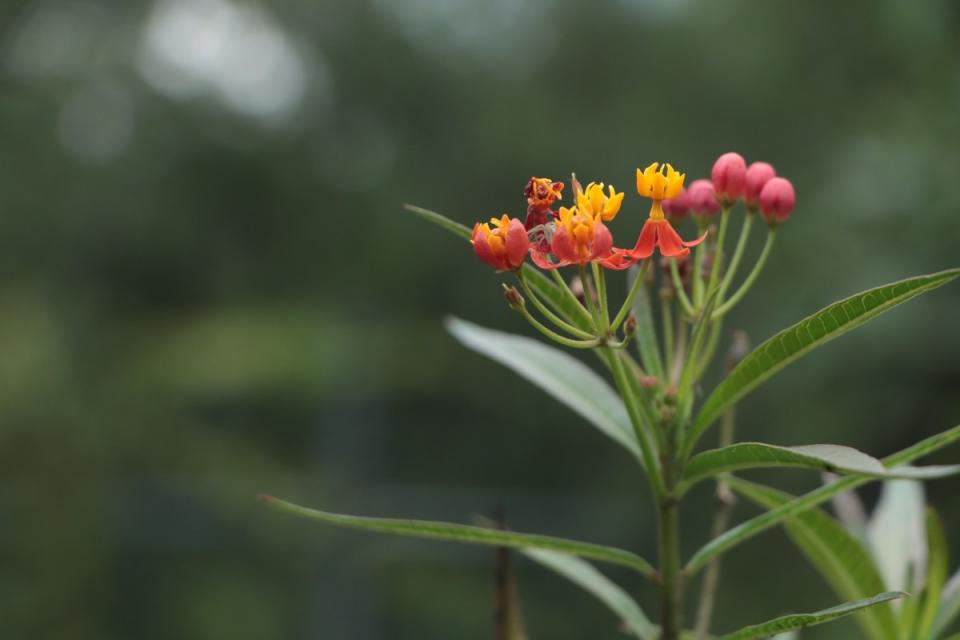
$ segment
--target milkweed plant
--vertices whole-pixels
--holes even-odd
[[[502,285],[507,305],[544,337],[545,341],[489,330],[461,320],[450,320],[449,330],[466,346],[504,364],[543,389],[626,450],[643,472],[655,501],[658,541],[656,564],[629,550],[545,535],[515,532],[487,521],[471,525],[342,515],[306,508],[267,495],[266,503],[308,518],[359,529],[512,548],[576,583],[611,608],[628,634],[643,640],[789,638],[803,628],[854,614],[862,636],[871,640],[959,640],[960,634],[947,635],[960,611],[960,577],[948,578],[945,536],[936,513],[925,506],[921,482],[960,472],[960,466],[911,466],[913,461],[960,439],[960,425],[880,459],[849,447],[830,444],[787,446],[735,440],[734,410],[738,402],[770,377],[815,349],[912,298],[942,286],[960,275],[960,268],[914,277],[866,290],[832,304],[769,338],[751,351],[742,332],[734,332],[726,357],[725,376],[710,392],[704,392],[702,379],[724,340],[724,319],[749,293],[797,202],[793,185],[766,162],[747,163],[733,151],[717,158],[709,177],[684,186],[686,176],[669,164],[653,163],[636,173],[636,193],[649,202],[649,213],[633,243],[619,248],[607,224],[624,208],[624,193],[602,183],[531,178],[524,189],[527,207],[524,220],[505,214],[468,228],[429,210],[408,206],[411,211],[469,241],[477,258],[510,281]],[[782,526],[843,603],[818,612],[790,614],[721,635],[710,627],[722,554],[775,526]],[[681,505],[692,486],[713,480],[717,498],[711,539],[688,559],[680,557]],[[803,468],[829,474],[819,488],[798,496],[733,475],[740,470],[765,467]],[[659,591],[659,615],[654,623],[629,593],[597,570],[592,561],[620,565],[653,582]],[[876,513],[869,519],[853,490],[875,479],[886,483]],[[731,508],[735,494],[763,508],[762,514],[730,527]],[[518,612],[508,613],[495,637],[516,640],[528,638]],[[606,280],[623,272],[627,279],[625,299],[612,301]],[[747,245],[757,230],[766,235],[762,249],[749,265]],[[591,352],[610,382],[570,352]],[[695,618],[684,621],[684,596],[696,597]],[[719,445],[700,446],[715,426]],[[833,500],[831,513],[821,507]],[[559,204],[569,193],[569,207]]]

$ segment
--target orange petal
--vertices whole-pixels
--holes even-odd
[[[642,229],[635,246],[628,254],[635,259],[645,259],[651,256],[658,242],[658,237],[659,221],[648,219],[645,223]]]
[[[512,219],[507,226],[506,235],[506,260],[511,268],[518,268],[523,263],[529,248],[529,239],[526,230],[521,222],[517,219]]]
[[[684,256],[688,254],[690,250],[685,247],[685,243],[679,235],[668,222],[662,220],[658,245],[663,256],[670,257]]]

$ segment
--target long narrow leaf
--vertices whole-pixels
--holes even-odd
[[[923,605],[916,637],[921,638],[927,638],[933,626],[940,602],[947,575],[949,559],[948,547],[942,522],[936,512],[932,509],[927,509],[926,524],[928,555],[928,563],[925,583],[923,589]]]
[[[844,477],[833,483],[817,489],[737,525],[709,542],[696,552],[686,565],[686,571],[692,573],[704,566],[713,558],[790,517],[825,502],[835,495],[869,482],[871,478],[855,477]],[[903,465],[948,445],[960,438],[960,425],[946,431],[939,433],[883,459],[884,465],[889,468]]]
[[[888,469],[877,459],[855,449],[839,445],[826,444],[786,447],[756,442],[746,442],[703,452],[693,457],[685,470],[682,488],[686,489],[699,481],[719,474],[737,470],[764,467],[793,467],[814,469],[846,475],[856,475],[877,478],[931,478],[960,473],[960,465],[917,467],[904,466]]]
[[[746,627],[736,632],[722,636],[718,640],[749,640],[761,638],[767,638],[786,631],[818,625],[847,616],[857,612],[907,595],[901,592],[885,592],[871,598],[846,603],[832,608],[819,611],[814,613],[786,615],[761,624]]]
[[[956,571],[947,582],[942,591],[939,606],[932,629],[932,637],[939,637],[945,633],[947,629],[951,626],[960,614],[960,571]]]
[[[446,323],[448,330],[464,345],[501,363],[541,388],[560,402],[566,405],[606,435],[624,447],[642,464],[642,455],[626,410],[620,398],[600,376],[580,361],[565,352],[533,339],[488,329],[456,318],[449,318]]]
[[[656,640],[659,634],[657,629],[650,621],[639,606],[628,593],[601,573],[589,563],[569,554],[539,549],[524,549],[522,553],[538,563],[558,573],[593,595],[619,616],[625,626],[631,634],[643,640]]]
[[[628,567],[648,577],[655,575],[655,571],[647,561],[633,553],[617,548],[542,535],[519,533],[488,528],[433,521],[364,517],[330,513],[301,506],[270,496],[260,496],[262,501],[289,513],[326,523],[370,531],[460,542],[525,549],[542,549],[562,552]]]
[[[814,349],[910,299],[945,284],[960,275],[960,268],[907,279],[867,290],[830,305],[769,339],[743,359],[706,400],[694,423],[691,442],[695,442],[699,437],[727,407],[735,403],[760,384],[788,365]]]
[[[811,509],[786,520],[784,525],[790,537],[820,572],[840,598],[849,600],[861,599],[885,590],[884,582],[868,550],[836,521],[820,509]],[[868,636],[877,640],[896,640],[895,619],[889,605],[875,607],[858,616],[858,621]],[[731,476],[727,483],[737,492],[765,508],[774,508],[790,501],[794,497],[783,492]]]

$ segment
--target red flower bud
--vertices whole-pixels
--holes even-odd
[[[760,192],[768,181],[776,176],[776,172],[773,166],[765,162],[754,162],[748,167],[745,180],[743,196],[748,210],[755,212],[758,206],[758,201]]]
[[[668,220],[677,221],[685,217],[689,212],[690,208],[689,197],[687,192],[684,188],[677,197],[669,200],[664,200],[661,204],[664,214]]]
[[[791,215],[796,203],[796,198],[794,188],[789,180],[779,177],[774,177],[767,182],[760,192],[759,201],[760,208],[768,223],[777,224],[784,222]]]
[[[697,214],[704,215],[709,215],[716,214],[720,208],[719,202],[717,200],[713,183],[709,180],[701,179],[693,182],[687,190],[688,201],[690,210]]]
[[[711,179],[717,195],[724,205],[728,206],[737,200],[743,192],[746,173],[746,164],[744,159],[739,153],[729,152],[720,156],[714,164],[711,173]]]
[[[493,218],[490,224],[484,223],[477,223],[473,229],[472,240],[474,251],[478,257],[486,263],[499,271],[519,269],[523,264],[530,245],[528,235],[522,223],[516,218],[511,219],[505,214],[501,219]]]

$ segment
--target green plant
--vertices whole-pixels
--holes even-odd
[[[762,270],[778,232],[795,207],[793,186],[762,162],[747,167],[738,154],[725,154],[715,163],[711,181],[697,181],[683,192],[684,175],[657,163],[637,172],[637,193],[652,200],[650,215],[632,248],[617,249],[605,224],[619,213],[624,195],[593,182],[584,189],[573,177],[574,206],[551,210],[565,185],[545,178],[532,178],[526,189],[528,210],[525,222],[505,216],[470,229],[424,208],[408,207],[412,212],[472,242],[475,253],[490,266],[513,275],[519,287],[504,285],[506,302],[544,336],[562,347],[592,352],[613,379],[614,388],[584,363],[552,345],[451,319],[446,327],[466,346],[504,364],[552,395],[625,449],[644,471],[657,506],[659,555],[656,567],[633,552],[589,543],[480,526],[348,516],[309,509],[266,496],[265,501],[282,509],[324,522],[368,530],[513,548],[582,586],[610,607],[633,635],[644,640],[708,637],[721,554],[771,527],[782,524],[846,604],[814,613],[789,615],[720,636],[728,640],[767,637],[854,614],[865,637],[875,640],[934,639],[943,629],[941,611],[960,599],[943,596],[943,538],[933,515],[928,521],[930,560],[924,597],[894,604],[913,583],[888,579],[881,570],[885,557],[872,555],[863,542],[817,506],[874,479],[926,480],[959,472],[959,465],[914,467],[908,464],[960,438],[960,425],[880,460],[846,446],[823,444],[791,447],[755,442],[735,442],[734,409],[737,403],[770,377],[816,348],[908,300],[943,285],[960,275],[957,269],[911,278],[864,291],[828,306],[771,337],[748,354],[744,338],[735,339],[726,377],[703,399],[698,387],[720,344],[725,314],[742,300]],[[716,514],[713,539],[685,562],[679,558],[679,505],[692,485],[712,478],[723,496],[734,490],[769,510],[728,529],[729,510],[722,503]],[[840,474],[840,478],[803,496],[795,496],[733,476],[734,471],[758,467],[794,467]],[[598,572],[587,560],[623,565],[658,584],[661,598],[658,626],[625,591]],[[751,271],[736,288],[734,282],[756,219],[762,217],[767,224],[766,242]],[[686,582],[705,570],[695,629],[684,631],[681,603]],[[605,272],[630,269],[627,295],[620,305],[610,307]],[[734,205],[742,199],[747,210],[737,239],[728,258],[727,235]],[[685,242],[672,226],[690,214],[698,229],[698,238]],[[718,422],[722,424],[719,448],[696,452],[703,437]],[[574,282],[559,276],[559,266],[578,269]],[[662,269],[652,269],[657,248],[663,256]],[[513,638],[526,637],[517,626]]]

